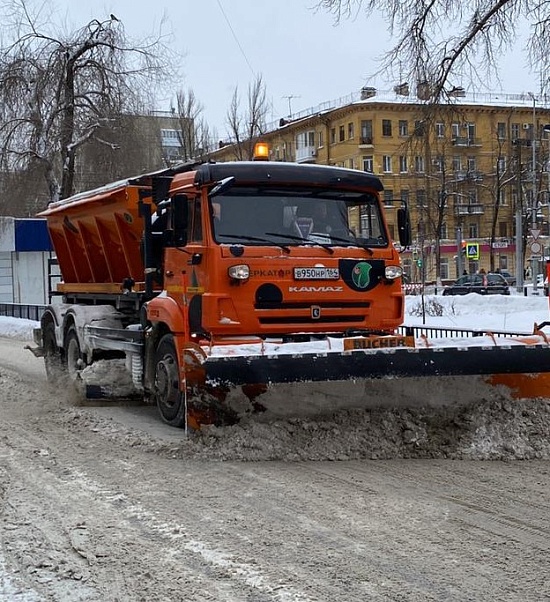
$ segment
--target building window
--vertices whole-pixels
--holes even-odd
[[[415,156],[415,171],[418,173],[424,173],[425,171],[425,164],[424,157],[422,156]]]
[[[408,135],[408,121],[404,120],[399,120],[399,126],[398,124],[399,130],[399,136],[402,137],[407,137]]]
[[[373,157],[374,156],[371,155],[367,156],[363,156],[362,159],[363,167],[363,171],[371,173],[375,172],[374,171],[373,166],[374,168],[374,162]]]
[[[468,140],[470,144],[474,143],[475,142],[476,130],[476,125],[473,123],[468,123],[467,126]]]
[[[387,155],[384,155],[382,159],[383,159],[382,171],[385,173],[391,173],[392,171],[392,165],[391,156]]]
[[[469,172],[473,172],[476,171],[476,157],[472,156],[469,156],[467,159],[467,168]]]
[[[440,173],[443,171],[444,164],[444,160],[443,158],[439,156],[432,160],[432,164],[435,172]]]
[[[473,239],[478,238],[479,233],[478,224],[476,223],[470,223],[468,226],[468,234],[470,239]]]
[[[373,144],[373,133],[372,120],[361,120],[361,144]]]
[[[348,139],[354,139],[354,124],[355,123],[352,122],[348,123]]]
[[[515,140],[520,138],[520,124],[518,123],[512,123],[511,126],[511,136],[512,140]]]
[[[498,140],[505,140],[506,138],[506,123],[502,122],[498,122],[497,125],[497,136]]]
[[[335,128],[331,128],[330,133],[330,142],[331,144],[335,144],[336,142],[336,130]]]
[[[385,206],[387,206],[391,207],[393,204],[393,190],[389,189],[385,189],[384,191],[383,200]]]
[[[450,275],[449,268],[449,262],[447,258],[442,258],[440,262],[440,274],[441,278],[445,280],[449,279]]]
[[[296,149],[302,149],[310,147],[314,147],[315,143],[315,131],[310,131],[308,132],[302,132],[296,135]]]
[[[340,127],[339,125],[339,142],[343,142],[345,139],[345,126],[341,125]]]
[[[507,238],[508,236],[508,224],[506,221],[503,221],[499,222],[499,237],[503,238]]]
[[[391,120],[386,119],[382,119],[382,135],[386,137],[391,137],[392,135],[392,124]]]
[[[441,224],[440,233],[440,239],[447,239],[448,235],[447,230],[447,225],[445,222]]]
[[[436,132],[436,136],[439,138],[444,138],[445,134],[445,125],[444,123],[438,122],[435,126]]]
[[[452,167],[453,171],[461,171],[462,169],[462,160],[461,156],[456,155],[458,156],[453,156],[452,163]]]
[[[422,189],[420,189],[416,191],[416,203],[417,207],[426,207],[427,205],[427,201],[426,190]]]
[[[418,121],[415,121],[414,131],[414,135],[417,137],[423,137],[425,134],[425,122],[421,120],[416,120]]]
[[[407,156],[403,155],[399,157],[399,167],[400,173],[407,173],[408,171],[408,167]]]
[[[401,198],[404,202],[408,204],[410,197],[410,191],[407,189],[402,189],[401,192]]]
[[[508,257],[504,255],[500,255],[499,258],[499,263],[501,270],[503,270],[508,271]]]
[[[318,148],[322,148],[324,145],[324,138],[323,131],[319,131],[318,134]]]
[[[170,129],[161,129],[161,143],[163,147],[182,147],[182,133],[180,130]]]
[[[507,206],[508,204],[508,199],[506,194],[506,190],[502,189],[501,188],[498,192],[499,206]]]
[[[459,138],[460,136],[460,131],[461,127],[459,123],[452,123],[451,127],[452,133],[452,138],[455,139]]]
[[[500,174],[504,173],[506,170],[507,164],[506,157],[504,156],[500,156],[497,160],[497,169]]]

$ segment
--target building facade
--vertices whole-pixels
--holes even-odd
[[[405,200],[411,211],[414,245],[402,255],[405,272],[415,281],[433,281],[454,279],[464,271],[530,269],[533,256],[540,272],[545,250],[549,243],[550,202],[548,163],[550,144],[550,109],[533,95],[467,95],[461,88],[451,91],[448,103],[435,105],[422,101],[419,89],[414,97],[409,94],[408,86],[400,85],[391,93],[381,93],[373,88],[364,88],[356,95],[283,119],[269,128],[262,139],[270,144],[271,160],[333,165],[372,172],[380,178],[384,186],[383,198],[390,232],[396,234],[396,208]],[[233,160],[230,143],[210,155],[216,161]],[[540,253],[532,253],[533,243],[539,241]]]

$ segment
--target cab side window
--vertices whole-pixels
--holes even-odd
[[[189,225],[188,234],[188,243],[197,243],[202,242],[203,238],[202,223],[202,215],[200,197],[194,197],[189,199],[188,208],[188,221]]]

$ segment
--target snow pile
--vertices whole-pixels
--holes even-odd
[[[0,336],[13,339],[27,341],[33,341],[33,329],[40,326],[39,322],[26,319],[23,319],[0,316]]]
[[[181,440],[168,441],[93,414],[82,408],[65,409],[61,419],[68,427],[78,430],[84,427],[110,439],[168,457],[186,459],[208,459],[222,461],[326,461],[446,458],[451,459],[488,460],[550,459],[550,400],[529,400],[510,403],[481,400],[478,404],[463,408],[386,410],[354,411],[340,412],[328,417],[316,419],[296,419],[264,423],[251,420],[227,427],[204,427],[201,431],[187,435],[181,430]]]

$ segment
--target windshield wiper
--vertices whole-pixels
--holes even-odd
[[[367,251],[372,255],[373,253],[372,249],[367,245],[365,243],[361,243],[356,237],[352,242],[352,240],[330,235],[332,241],[343,242],[348,243],[349,246],[357,246]]]
[[[267,238],[246,235],[232,234],[217,234],[216,237],[230,238],[238,240],[261,242],[271,244],[279,247],[286,252],[290,254],[290,248],[286,245],[276,242]]]
[[[288,239],[297,241],[304,245],[313,245],[320,246],[326,250],[333,255],[334,251],[331,245],[327,243],[323,243],[315,241],[302,238],[302,237],[290,234],[284,234],[272,232],[266,232],[266,235],[272,236],[276,236]]]

